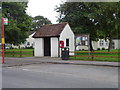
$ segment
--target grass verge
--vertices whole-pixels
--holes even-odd
[[[71,60],[85,60],[85,61],[108,61],[108,62],[120,62],[120,58],[112,58],[112,57],[120,57],[120,53],[115,53],[115,52],[120,52],[120,50],[112,50],[111,53],[107,53],[108,51],[106,50],[95,51],[95,53],[94,54],[90,53],[90,56],[94,55],[94,56],[101,56],[101,57],[95,57],[93,59],[91,57],[82,57],[82,56],[88,56],[89,55],[89,53],[87,53],[88,51],[78,51],[78,53],[76,53],[75,55],[79,56],[79,57],[73,56],[73,57],[70,57]],[[111,56],[111,57],[102,57],[102,56]],[[79,53],[79,52],[81,52]],[[104,53],[105,52],[105,53]],[[81,57],[80,56],[81,56]]]

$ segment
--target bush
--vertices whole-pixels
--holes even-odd
[[[100,50],[100,48],[97,48],[97,50]]]
[[[77,50],[80,51],[81,51],[81,49]]]
[[[84,51],[84,49],[81,50]]]
[[[33,49],[32,45],[31,47],[25,47],[25,49]]]
[[[102,50],[105,50],[105,48],[102,48]]]
[[[10,47],[10,49],[15,49],[12,47]]]

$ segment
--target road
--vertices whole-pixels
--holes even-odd
[[[118,88],[118,68],[116,67],[95,66],[83,65],[75,65],[57,64],[39,64],[35,65],[31,65],[8,67],[4,67],[2,70],[2,87],[5,88]]]

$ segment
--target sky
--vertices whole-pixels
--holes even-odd
[[[33,17],[40,15],[45,17],[49,19],[53,24],[54,24],[58,23],[56,22],[57,18],[55,17],[59,14],[55,11],[54,10],[57,4],[59,6],[61,2],[62,4],[62,1],[60,0],[29,0],[27,11],[27,13]]]

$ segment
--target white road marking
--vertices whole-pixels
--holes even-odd
[[[25,69],[21,69],[25,71],[29,71],[31,70]]]
[[[93,79],[87,75],[88,76],[84,75],[85,76],[81,75],[73,74],[68,73],[64,73],[60,72],[61,73],[57,72],[53,72],[47,71],[42,71],[38,70],[40,71],[36,70],[27,69],[23,69],[21,70],[32,72],[39,72],[51,74],[62,75],[69,77],[67,76],[72,77],[82,78],[83,80],[83,78],[86,79]],[[118,77],[112,77],[117,81],[114,81],[111,79],[107,77],[103,77],[101,78],[94,78],[94,80],[101,81],[105,80],[105,78],[108,78],[107,82],[118,82],[118,78],[117,80]]]
[[[11,69],[13,67],[6,67]]]
[[[82,78],[82,79],[93,79],[91,78],[91,75],[80,75],[80,74],[76,74],[76,73],[75,74],[72,74],[72,73],[64,73],[64,72],[43,71],[43,70],[35,70],[35,69],[32,70],[32,69],[28,69],[28,68],[19,68],[19,70],[28,71],[28,72],[41,72],[42,73],[54,74],[54,75],[63,75],[67,77],[69,76],[70,77]],[[108,77],[108,76],[106,77],[106,76],[102,76],[101,78],[100,76],[96,76],[96,78],[94,78],[94,80],[97,80],[97,81],[104,81],[106,79],[108,80],[106,82],[113,82],[113,83],[118,82],[118,77],[116,77],[116,76],[112,77],[112,79]],[[9,69],[16,69],[16,68],[9,67]],[[115,81],[112,81],[115,80]],[[18,68],[17,68],[18,69]],[[114,78],[114,79],[113,78]]]

